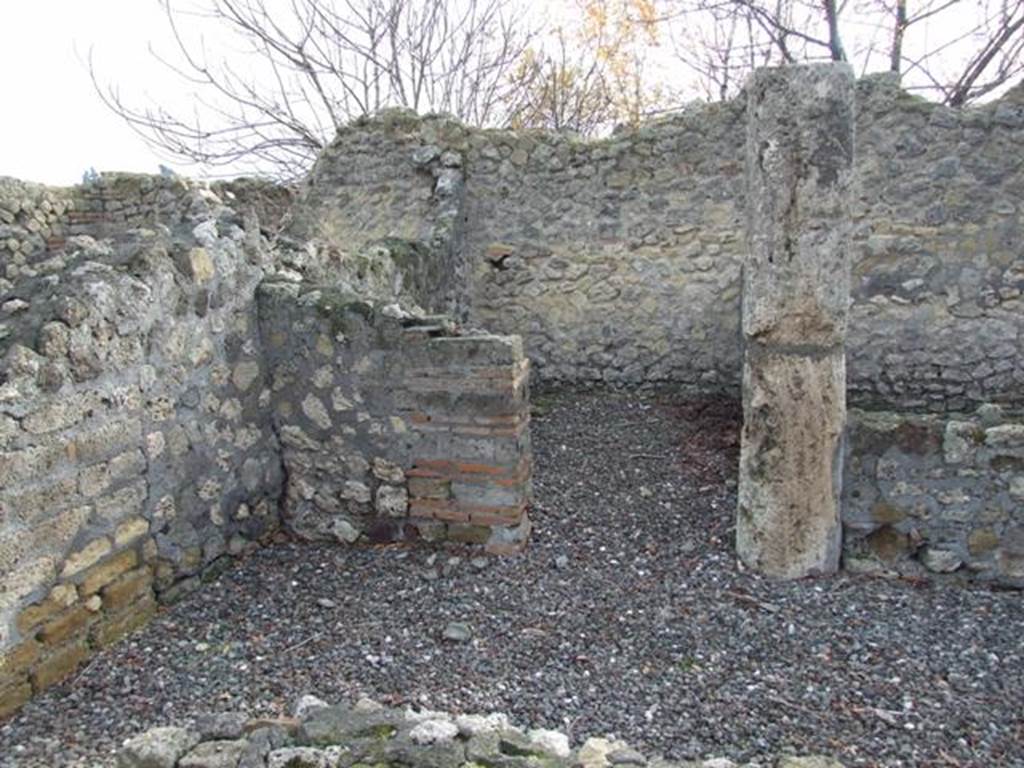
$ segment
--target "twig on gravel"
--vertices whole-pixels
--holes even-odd
[[[672,457],[667,454],[657,454],[637,453],[629,454],[629,458],[634,459],[653,459],[651,460],[668,459]]]
[[[581,714],[573,719],[569,722],[566,728],[566,735],[571,744],[573,737],[573,733],[575,729],[579,722],[583,719],[584,715]]]
[[[770,694],[765,697],[770,701],[803,713],[814,716],[816,718],[820,719],[821,713],[786,699],[779,695]]]
[[[724,590],[723,594],[745,603],[753,605],[770,613],[775,613],[779,612],[780,608],[774,604],[763,602],[752,596],[744,593],[730,590]]]
[[[286,654],[294,651],[321,637],[323,633],[314,633],[314,634],[299,642],[283,650],[282,653]]]
[[[891,727],[898,728],[898,722],[897,718],[901,713],[897,711],[887,710],[875,707],[860,707],[852,704],[849,709],[856,714],[869,714],[885,723]]]
[[[963,764],[958,760],[944,751],[940,750],[938,754],[940,759],[945,763],[956,768],[962,768]]]
[[[78,684],[80,680],[88,674],[100,658],[98,655],[84,667],[75,677],[71,684],[73,686]]]
[[[614,429],[619,429],[623,427],[629,427],[649,425],[650,424],[659,425],[663,423],[663,419],[659,417],[653,418],[645,418],[641,419],[631,418],[610,422],[607,426]]]

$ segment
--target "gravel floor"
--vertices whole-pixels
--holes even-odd
[[[282,713],[304,692],[337,702],[366,694],[393,705],[407,703],[460,711],[506,710],[521,722],[567,729],[573,738],[611,732],[646,750],[678,757],[722,755],[738,759],[788,750],[832,753],[851,765],[962,766],[1024,765],[1024,605],[1021,594],[855,577],[776,584],[739,571],[730,553],[737,432],[735,406],[619,395],[560,394],[536,396],[534,538],[526,555],[502,560],[471,560],[455,550],[434,555],[421,548],[350,549],[286,545],[258,553],[118,647],[98,657],[78,677],[30,703],[19,716],[0,726],[0,767],[111,765],[110,751],[126,736],[155,724],[181,723],[197,711],[242,710],[255,714]],[[451,620],[468,623],[474,636],[467,642],[444,641],[442,634]]]

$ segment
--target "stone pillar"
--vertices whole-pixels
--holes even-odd
[[[850,189],[853,151],[854,85],[851,69],[843,63],[755,70],[748,83],[747,196],[749,254],[744,269],[742,324],[745,344],[743,379],[744,425],[742,435],[737,526],[737,551],[745,565],[770,576],[795,578],[838,569],[841,530],[839,513],[845,404],[845,342],[850,286]]]

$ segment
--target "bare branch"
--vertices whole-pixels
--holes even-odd
[[[104,85],[90,59],[90,74],[102,101],[163,154],[209,168],[243,164],[268,175],[288,179],[303,175],[318,152],[345,122],[388,106],[451,112],[466,122],[480,124],[503,120],[502,100],[510,90],[509,77],[537,32],[517,11],[519,0],[291,0],[287,4],[265,0],[205,0],[202,12],[184,11],[175,0],[162,0],[174,53],[167,55],[152,51],[155,58],[195,93],[195,103],[186,116],[164,107],[165,99],[137,106],[125,101],[116,87]],[[211,56],[201,34],[207,28],[218,31],[217,56]],[[240,45],[223,45],[224,35]]]

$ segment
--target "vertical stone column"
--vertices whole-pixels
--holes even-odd
[[[839,510],[845,406],[845,343],[850,283],[850,194],[854,116],[854,84],[851,69],[843,63],[757,70],[748,82],[747,195],[749,253],[744,270],[742,325],[745,343],[743,379],[744,421],[741,446],[737,538],[738,555],[746,565],[768,575],[790,579],[837,569],[841,534]]]

